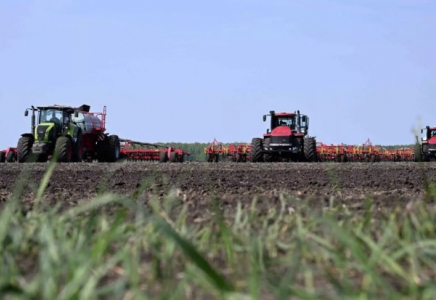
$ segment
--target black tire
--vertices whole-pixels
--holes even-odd
[[[159,162],[162,163],[166,163],[168,161],[167,152],[168,151],[163,151],[161,152],[160,153],[159,158]]]
[[[260,138],[253,138],[252,141],[252,151],[251,155],[252,159],[252,162],[263,162],[263,140]]]
[[[4,163],[6,161],[6,157],[5,152],[1,151],[0,154],[0,163]]]
[[[17,149],[17,159],[19,163],[22,163],[27,162],[32,153],[32,148],[34,141],[34,140],[33,136],[27,136],[27,135],[21,137],[18,142]]]
[[[72,161],[73,155],[73,146],[70,138],[65,136],[62,136],[57,139],[55,149],[55,153],[57,153],[57,161],[59,162],[68,163]]]
[[[416,142],[414,152],[415,162],[421,162],[423,161],[423,157],[421,148],[421,144],[417,143]]]
[[[177,153],[175,152],[171,152],[170,155],[170,160],[168,160],[172,163],[178,162],[177,161]]]
[[[315,138],[305,138],[304,141],[303,151],[304,153],[304,157],[307,162],[315,162],[317,161],[316,142]]]
[[[272,162],[272,155],[267,153],[265,153],[264,152],[263,157],[264,162]],[[269,148],[270,144],[270,140],[271,139],[268,138],[264,139],[263,144],[263,148]]]
[[[219,154],[215,154],[214,158],[214,162],[217,163],[219,162]]]
[[[96,151],[97,152],[96,154],[98,162],[107,162],[107,154],[109,146],[109,140],[107,136],[104,136],[106,137],[102,140],[97,142]]]
[[[185,162],[185,156],[186,155],[182,154],[179,161],[181,163]]]
[[[120,156],[120,144],[119,137],[116,135],[110,135],[108,139],[109,142],[108,145],[107,161],[110,162],[115,162],[119,160]]]
[[[6,156],[6,162],[11,163],[17,162],[16,161],[16,155],[14,151],[9,151],[7,155]]]
[[[73,156],[72,161],[75,162],[82,162],[83,160],[83,149],[84,149],[82,132],[80,130],[78,133],[76,142],[74,143],[73,152]]]

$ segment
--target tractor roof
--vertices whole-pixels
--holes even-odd
[[[279,113],[275,113],[275,116],[279,116],[277,117],[283,116],[281,117],[289,116],[293,116],[296,114],[292,113],[281,112]]]
[[[54,104],[55,105],[38,106],[37,108],[41,110],[51,109],[55,109],[65,111],[74,111],[76,110],[84,112],[89,112],[90,110],[90,106],[86,104],[84,104],[81,106],[77,108],[72,108],[74,107],[69,106]]]
[[[433,130],[431,131],[436,130],[436,127],[430,127],[429,130]]]
[[[75,109],[69,106],[57,105],[56,104],[54,105],[38,106],[37,108],[41,110],[51,109],[64,110],[73,110]]]

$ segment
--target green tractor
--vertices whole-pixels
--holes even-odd
[[[49,106],[33,106],[25,111],[25,116],[28,116],[30,110],[32,113],[32,133],[22,134],[17,146],[17,159],[19,163],[28,162],[44,162],[56,156],[58,162],[82,162],[84,159],[89,160],[97,159],[101,161],[113,162],[119,159],[120,145],[119,140],[117,136],[109,136],[104,133],[105,129],[105,124],[106,110],[101,115],[104,117],[100,120],[95,114],[89,113],[90,106],[84,105],[79,108],[74,108],[66,106],[53,105]]]

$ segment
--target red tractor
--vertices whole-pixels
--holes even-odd
[[[421,145],[417,144],[417,147],[415,151],[415,160],[418,161],[436,161],[436,127],[431,127],[427,126],[425,130],[426,134],[422,141]],[[424,133],[424,130],[421,130],[421,133]]]
[[[270,115],[271,124],[263,138],[254,138],[252,141],[252,152],[251,156],[252,162],[267,162],[296,161],[317,162],[316,139],[313,137],[308,137],[309,121],[309,117],[300,113],[300,110],[293,113],[276,113],[271,110],[269,115],[263,115],[264,123]]]

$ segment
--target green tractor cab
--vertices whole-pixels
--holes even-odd
[[[84,160],[90,162],[96,160],[100,162],[116,162],[120,156],[120,143],[118,135],[110,135],[106,132],[106,107],[103,108],[103,112],[99,113],[91,113],[89,105],[83,105],[77,108],[73,108],[68,106],[52,105],[48,106],[33,106],[25,111],[25,116],[29,115],[30,110],[32,114],[31,127],[31,133],[23,134],[19,140],[17,148],[17,158],[18,162],[44,162],[54,157],[60,162],[80,162]]]
[[[75,109],[67,106],[52,105],[50,106],[43,106],[33,107],[25,111],[25,116],[28,116],[29,110],[32,111],[32,133],[27,133],[22,135],[18,143],[17,150],[18,162],[32,161],[45,162],[56,154],[58,162],[72,162],[81,160],[83,145],[81,128],[71,121],[73,115],[78,113]]]

